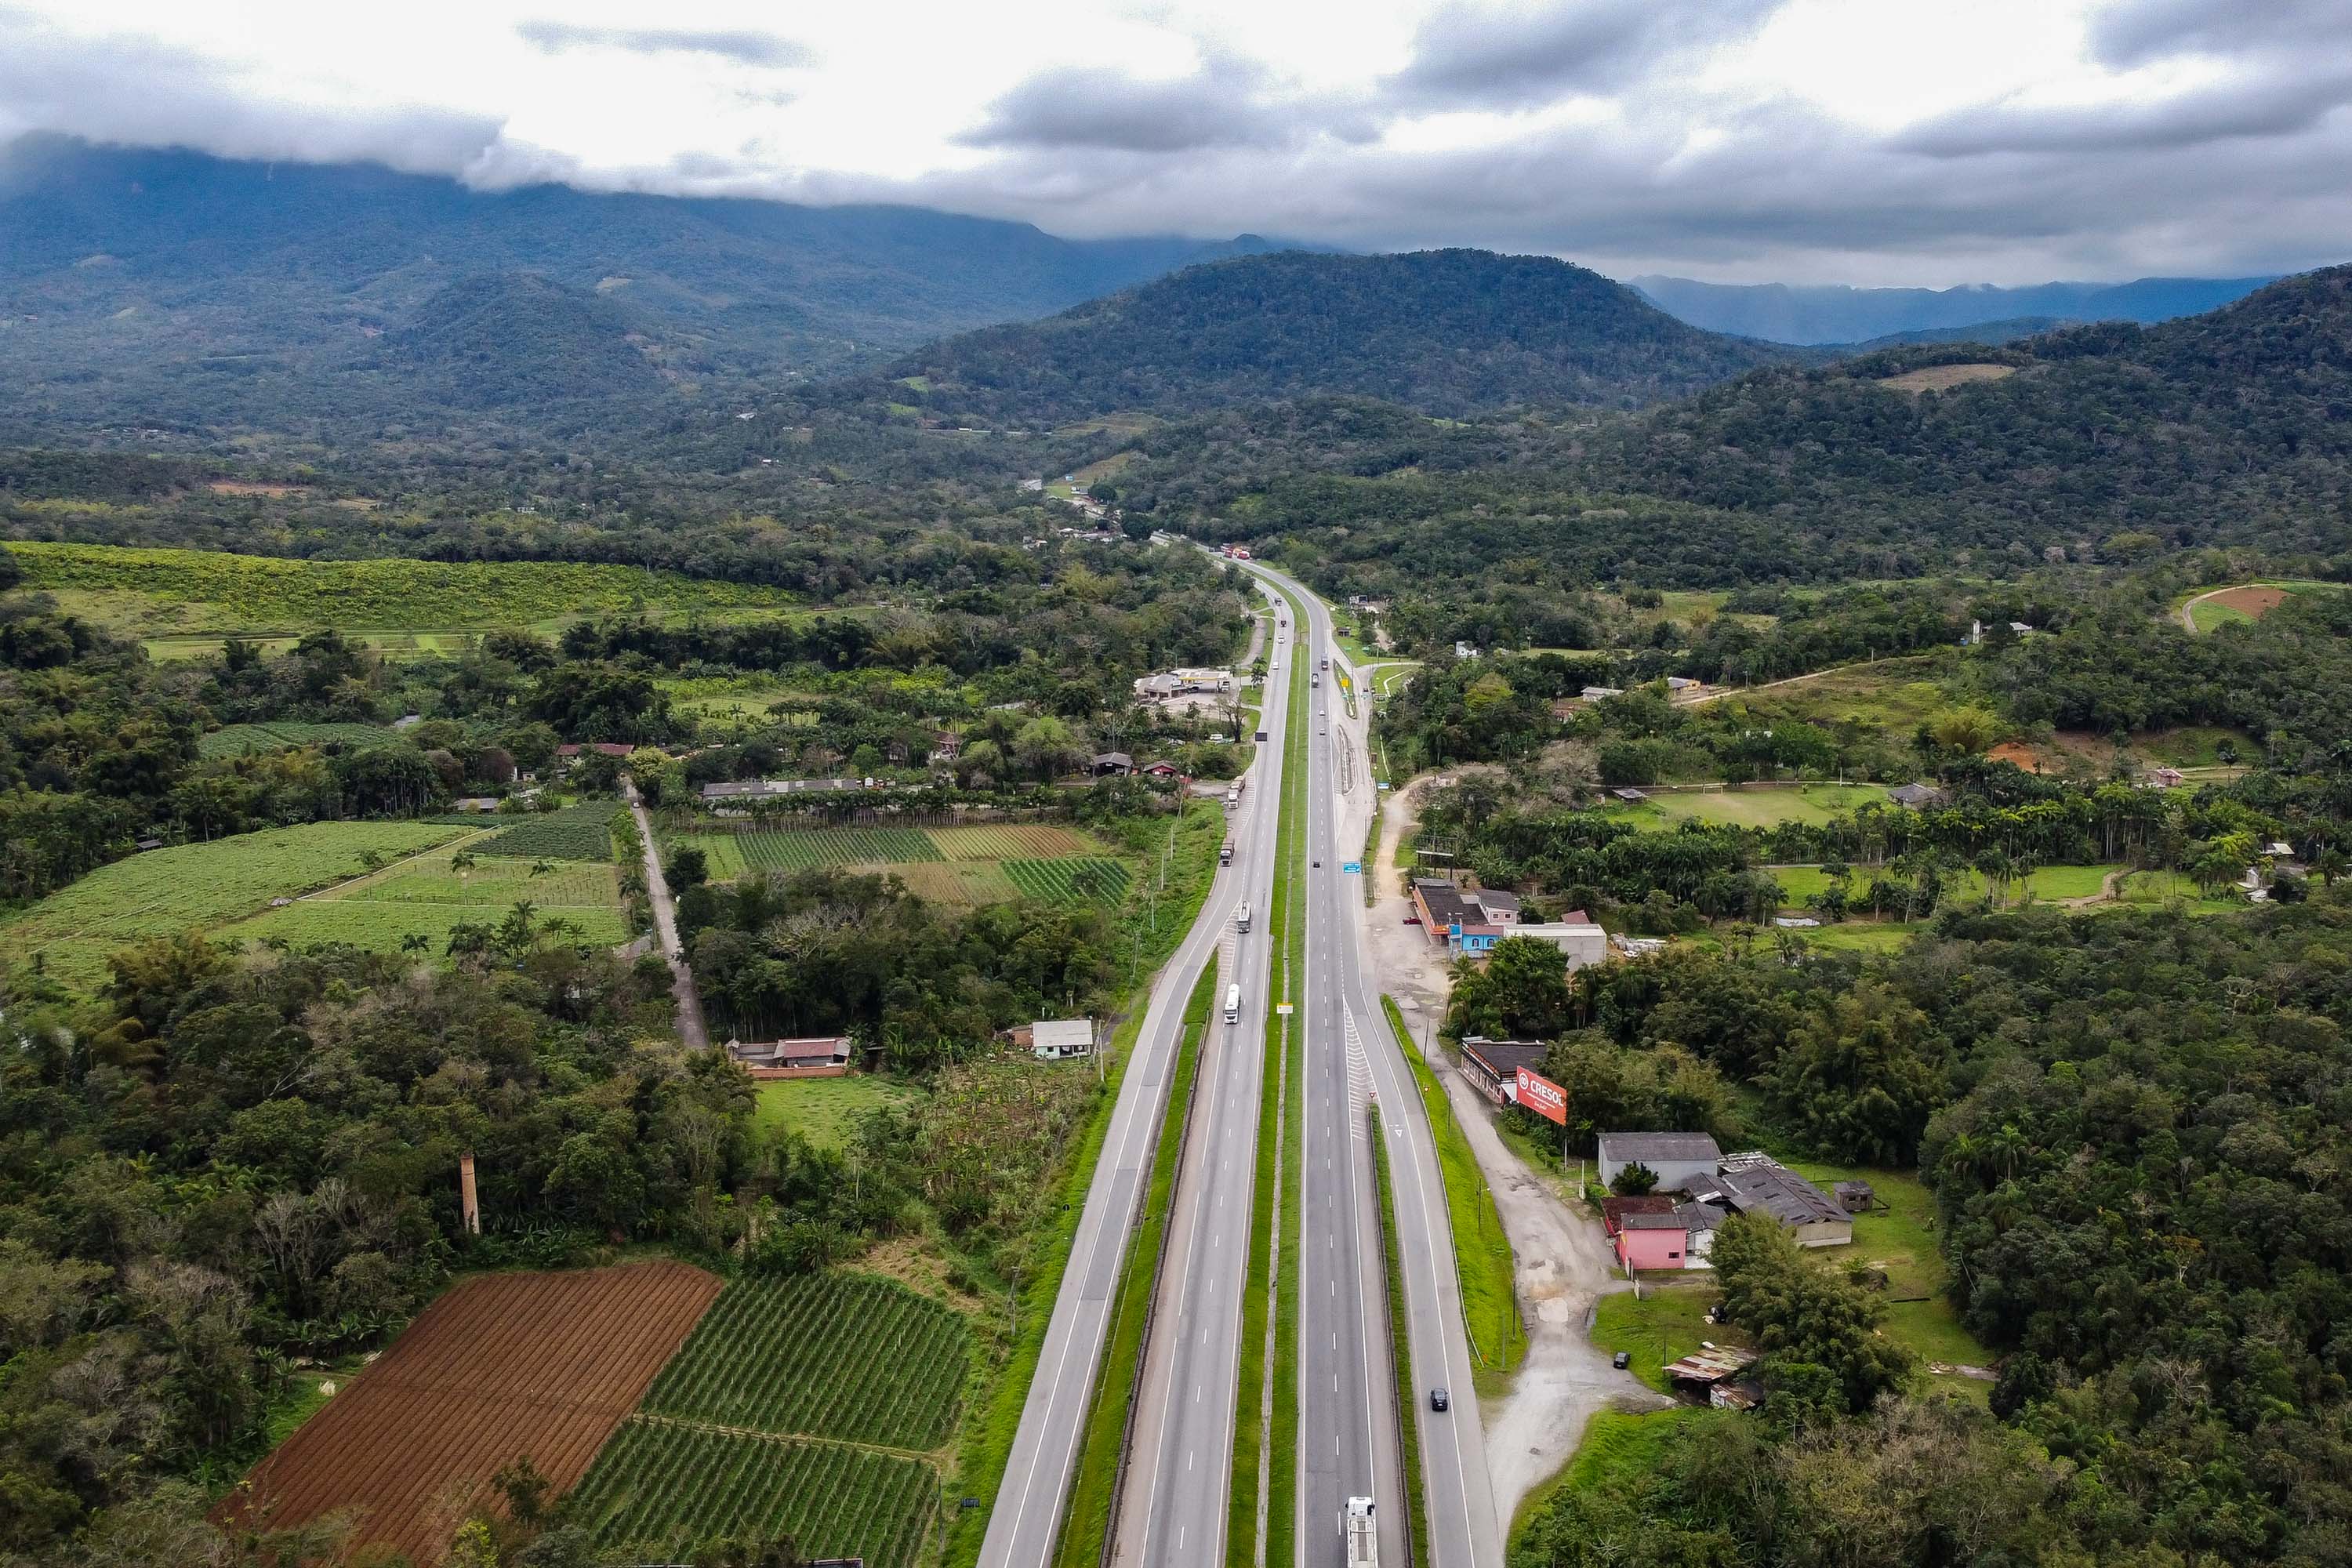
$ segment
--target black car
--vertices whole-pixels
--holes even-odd
[[[1441,1385],[1431,1389],[1429,1397],[1432,1410],[1437,1412],[1446,1412],[1450,1406],[1450,1395],[1448,1390]]]
[[[1619,1370],[1626,1370],[1630,1363],[1630,1352],[1623,1351],[1618,1351],[1612,1358],[1612,1365]]]

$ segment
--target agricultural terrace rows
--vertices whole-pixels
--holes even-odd
[[[206,760],[295,747],[328,745],[367,746],[389,742],[397,732],[384,726],[353,722],[314,722],[285,721],[262,723],[235,723],[199,737],[198,754]]]
[[[571,1489],[719,1291],[716,1277],[681,1263],[665,1261],[577,1271],[488,1275],[462,1281],[427,1308],[389,1350],[260,1464],[218,1511],[223,1517],[265,1509],[275,1526],[293,1526],[341,1509],[357,1510],[359,1542],[383,1543],[422,1563],[436,1562],[499,1468],[527,1456],[559,1494]]]
[[[1003,862],[1003,873],[1024,896],[1048,903],[1071,904],[1088,902],[1115,903],[1124,897],[1130,877],[1122,862],[1101,858],[1076,859],[1012,859]]]
[[[690,846],[704,852],[709,874],[714,880],[732,880],[752,871],[795,871],[830,865],[893,873],[921,897],[969,904],[1009,900],[1024,892],[1069,902],[1086,895],[1070,890],[1072,878],[1051,872],[1009,875],[1015,861],[1075,860],[1097,869],[1079,875],[1106,901],[1122,897],[1129,876],[1124,866],[1101,855],[1103,847],[1085,835],[1057,826],[1033,824],[938,827],[767,828],[702,821],[667,837],[670,846]]]
[[[612,856],[611,822],[621,807],[610,800],[583,802],[551,812],[500,821],[509,824],[479,847],[478,852],[510,857],[591,861],[607,861]]]
[[[877,1276],[827,1271],[779,1280],[743,1279],[731,1282],[645,1398],[643,1409],[651,1415],[771,1433],[815,1436],[915,1451],[932,1451],[949,1439],[966,1371],[969,1332],[957,1312]]]
[[[266,907],[274,897],[292,897],[367,871],[367,857],[396,858],[429,849],[466,836],[467,830],[452,825],[412,822],[312,823],[154,850],[104,867],[45,899],[0,929],[0,938],[12,954],[42,957],[47,971],[69,984],[88,984],[103,976],[107,956],[130,942],[195,929],[211,931]]]
[[[784,607],[789,597],[772,588],[650,573],[625,566],[547,562],[441,563],[396,558],[333,562],[241,555],[212,551],[17,542],[7,546],[23,569],[25,587],[56,593],[64,606],[117,631],[160,636],[265,630],[299,631],[322,626],[397,629],[513,628],[612,613]]]
[[[940,1503],[938,1474],[922,1461],[821,1440],[794,1439],[674,1426],[659,1418],[638,1416],[622,1426],[573,1497],[602,1542],[630,1547],[645,1561],[680,1562],[698,1542],[720,1532],[789,1532],[803,1554],[862,1557],[870,1568],[913,1568],[929,1537]],[[856,1325],[811,1324],[811,1338],[828,1341]]]
[[[422,935],[439,952],[459,924],[496,925],[519,900],[532,904],[536,921],[565,921],[578,940],[597,946],[614,946],[626,938],[616,873],[612,866],[572,861],[539,862],[484,856],[485,844],[466,846],[477,858],[470,866],[453,866],[440,854],[415,858],[280,908],[269,909],[228,928],[226,936],[247,940],[282,939],[295,944],[337,942],[376,952],[399,952],[406,936]]]

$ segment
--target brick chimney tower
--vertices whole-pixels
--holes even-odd
[[[466,1233],[479,1236],[481,1227],[474,1155],[470,1151],[461,1155],[459,1167],[462,1224]]]

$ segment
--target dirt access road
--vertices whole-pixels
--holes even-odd
[[[625,777],[622,784],[641,842],[644,879],[655,917],[654,937],[671,972],[677,1029],[689,1049],[708,1049],[710,1041],[694,975],[683,958],[673,901],[663,875],[649,817],[635,784]]]
[[[1528,1340],[1528,1356],[1506,1396],[1483,1410],[1489,1472],[1496,1510],[1507,1526],[1525,1497],[1572,1458],[1591,1414],[1603,1409],[1647,1410],[1670,1404],[1626,1372],[1618,1372],[1588,1335],[1591,1312],[1600,1295],[1630,1288],[1612,1275],[1611,1252],[1599,1223],[1569,1201],[1567,1180],[1534,1172],[1502,1142],[1493,1124],[1491,1108],[1439,1051],[1423,1050],[1449,1098],[1493,1195],[1515,1258],[1515,1290]],[[1378,876],[1378,901],[1365,912],[1368,946],[1416,1037],[1433,1039],[1451,985],[1444,953],[1420,927],[1402,924],[1410,906],[1402,890],[1404,876],[1391,866],[1395,846],[1418,822],[1420,795],[1433,775],[1422,775],[1391,793],[1384,803],[1382,834],[1366,874]]]

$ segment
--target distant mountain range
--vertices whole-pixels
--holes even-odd
[[[1047,314],[1192,263],[1275,247],[1255,236],[1212,243],[1171,237],[1073,242],[1024,225],[892,206],[809,207],[775,202],[586,193],[554,184],[493,194],[370,165],[271,164],[29,137],[5,149],[0,180],[0,346],[16,374],[0,396],[0,413],[110,425],[238,423],[282,429],[340,409],[364,420],[396,412],[464,367],[498,322],[531,327],[551,310],[567,342],[586,331],[604,341],[575,379],[506,387],[575,400],[607,389],[586,372],[617,370],[610,345],[626,341],[669,385],[825,374],[948,332]],[[431,363],[434,335],[416,336],[422,310],[453,287],[474,294],[436,308],[473,311],[467,349],[448,363]],[[611,391],[636,395],[643,378],[626,374]],[[470,392],[458,406],[488,406]]]
[[[1227,405],[1331,394],[1375,396],[1430,414],[1460,416],[1525,407],[1582,405],[1630,407],[1683,395],[1765,364],[1814,356],[1693,329],[1597,273],[1556,259],[1457,249],[1373,256],[1274,252],[1193,267],[1039,321],[986,329],[927,345],[881,371],[888,398],[961,423],[1055,425],[1119,412],[1178,414]]]
[[[2029,287],[1966,286],[1946,289],[1818,286],[1715,284],[1666,276],[1643,276],[1629,280],[1648,300],[1686,322],[1713,331],[1791,344],[1861,344],[1881,340],[1924,342],[1911,334],[2035,318],[2059,322],[2119,320],[2148,324],[2211,310],[2242,298],[2276,279],[2145,279],[2120,284],[2056,282]]]

